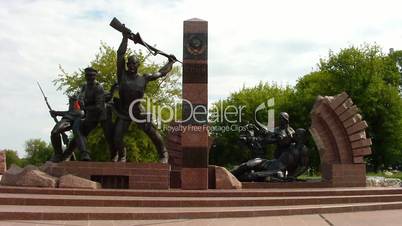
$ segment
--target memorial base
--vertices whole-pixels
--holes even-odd
[[[54,163],[48,162],[42,166],[42,170],[53,176],[59,177],[67,174],[71,174],[98,182],[102,185],[102,188],[138,189],[169,189],[170,185],[170,165],[158,163],[136,163],[102,162],[91,162],[72,161],[68,162]]]

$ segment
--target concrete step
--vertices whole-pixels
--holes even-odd
[[[271,216],[310,214],[337,213],[342,212],[367,211],[397,209],[402,209],[402,202],[382,202],[378,203],[369,203],[337,204],[315,205],[259,207],[228,207],[224,208],[216,207],[176,207],[172,208],[166,207],[155,207],[151,208],[141,207],[88,207],[66,206],[30,206],[8,205],[0,205],[0,220],[129,220],[184,219],[207,218],[249,217]]]
[[[303,196],[293,197],[289,196],[275,197],[151,197],[147,196],[143,197],[139,196],[93,196],[71,195],[56,195],[34,194],[24,194],[0,193],[0,205],[43,206],[82,206],[105,207],[237,207],[248,206],[252,207],[259,206],[282,206],[305,205],[338,204],[360,203],[393,202],[402,201],[402,194],[380,195],[361,195],[339,196]]]
[[[63,195],[106,196],[130,196],[153,197],[285,197],[289,196],[293,197],[306,196],[338,196],[361,195],[381,195],[402,194],[402,188],[368,188],[364,187],[360,188],[307,188],[277,189],[251,189],[229,190],[181,190],[177,189],[163,190],[146,190],[114,189],[101,189],[97,190],[79,189],[44,188],[20,187],[0,186],[0,193],[7,193],[40,194]]]

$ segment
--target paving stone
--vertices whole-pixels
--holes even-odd
[[[380,225],[389,226],[401,226],[400,220],[402,217],[402,211],[398,210],[382,210],[380,211],[374,211],[345,213],[317,214],[286,216],[274,216],[243,218],[221,218],[199,219],[181,219],[159,220],[116,220],[112,221],[108,220],[102,221],[98,220],[80,221],[45,221],[41,220],[33,221],[1,221],[0,226],[11,226],[35,225],[48,226],[63,225],[70,226],[99,225],[106,224],[118,226],[125,226],[129,225],[136,226],[154,225],[161,226],[202,226],[206,225],[211,226],[241,226],[245,225],[250,226],[268,225],[281,226],[292,226],[296,225],[305,226],[328,226],[331,224],[337,226],[376,226]],[[297,224],[293,223],[297,220]]]

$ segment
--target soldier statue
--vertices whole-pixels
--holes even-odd
[[[117,52],[117,79],[119,94],[119,100],[117,108],[118,115],[113,133],[112,148],[112,161],[117,161],[126,162],[126,153],[123,141],[123,136],[127,131],[132,121],[134,121],[148,136],[156,147],[159,157],[159,161],[162,163],[168,163],[168,153],[165,147],[162,137],[151,121],[147,120],[146,113],[139,101],[144,97],[144,93],[149,82],[165,76],[171,71],[173,63],[174,63],[176,58],[172,55],[168,56],[169,61],[156,73],[152,74],[146,74],[142,75],[138,74],[138,68],[140,64],[138,58],[134,55],[129,56],[126,64],[124,58],[127,48],[128,37],[133,34],[126,27],[122,32],[123,38]],[[130,117],[130,115],[135,117]]]
[[[294,142],[294,137],[293,137],[295,132],[293,128],[289,126],[289,117],[288,113],[282,111],[279,115],[279,127],[275,128],[273,133],[269,133],[264,139],[264,143],[267,144],[274,144],[278,145],[274,153],[274,158],[279,158],[283,151],[288,150],[293,142]]]
[[[83,108],[85,112],[85,117],[80,124],[80,131],[79,136],[75,136],[70,142],[64,154],[63,159],[67,159],[73,152],[76,147],[78,147],[80,154],[80,161],[90,161],[91,159],[89,151],[86,147],[86,139],[90,132],[95,129],[99,122],[107,135],[107,130],[105,127],[106,114],[105,107],[105,95],[104,90],[101,84],[96,81],[96,77],[98,74],[97,70],[91,67],[89,67],[84,69],[86,82],[81,88],[80,95],[80,99],[83,100]]]
[[[262,158],[255,158],[243,163],[236,167],[231,171],[233,175],[237,177],[241,181],[283,181],[294,180],[303,173],[304,173],[308,165],[308,150],[305,144],[306,138],[306,130],[301,128],[296,130],[296,133],[289,125],[289,115],[285,112],[280,112],[280,123],[279,127],[275,128],[273,132],[265,131],[265,133],[260,132],[265,128],[258,129],[258,133],[246,131],[250,134],[256,134],[256,136],[251,136],[241,137],[252,149],[257,147],[257,151],[264,148],[267,144],[276,144],[277,146],[274,155],[274,159],[270,160]],[[248,128],[254,128],[257,126],[248,126]]]
[[[62,116],[61,120],[56,123],[51,132],[51,142],[54,150],[54,154],[50,160],[50,161],[55,162],[59,162],[63,160],[63,153],[62,142],[62,136],[66,136],[63,139],[67,139],[64,142],[68,143],[68,137],[64,133],[68,131],[72,130],[75,137],[81,137],[80,130],[80,124],[83,117],[84,113],[81,108],[82,103],[79,99],[78,94],[69,97],[69,107],[68,111],[58,111],[50,110],[50,115],[54,118],[58,116]]]

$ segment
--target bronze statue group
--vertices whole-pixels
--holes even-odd
[[[91,161],[90,153],[86,146],[86,139],[91,132],[100,124],[103,129],[106,140],[108,144],[111,155],[111,160],[117,162],[126,162],[126,150],[124,146],[123,139],[124,135],[133,121],[145,132],[155,145],[159,155],[159,161],[162,163],[168,163],[168,154],[161,135],[151,122],[146,120],[146,116],[144,111],[138,100],[142,99],[148,82],[158,79],[167,75],[171,71],[173,63],[177,61],[175,55],[168,55],[154,48],[149,50],[168,57],[168,61],[157,73],[140,75],[138,73],[139,61],[135,55],[129,56],[126,64],[124,56],[127,50],[128,38],[149,48],[147,44],[142,41],[138,33],[134,34],[115,18],[111,21],[111,26],[122,32],[123,38],[117,53],[117,80],[110,93],[106,93],[100,83],[95,80],[99,74],[97,70],[91,67],[85,68],[85,82],[78,94],[69,97],[69,107],[68,111],[55,111],[50,108],[50,115],[55,119],[56,124],[51,132],[51,140],[54,150],[54,154],[50,160],[56,162],[65,161],[71,159],[76,148],[80,151],[80,161]],[[71,140],[65,139],[65,132],[70,130],[74,133]],[[117,87],[119,94],[119,98],[112,98],[113,92]],[[114,121],[112,117],[113,111],[118,118]],[[66,146],[64,151],[62,147],[62,139]],[[58,116],[62,117],[60,121],[55,118]]]
[[[50,108],[45,95],[44,97],[52,116],[56,123],[51,133],[51,140],[54,150],[54,154],[50,161],[56,162],[65,161],[75,157],[74,150],[79,149],[81,161],[90,161],[91,157],[86,145],[86,140],[89,134],[100,124],[102,128],[111,154],[110,159],[115,162],[127,162],[126,150],[123,140],[124,135],[128,130],[131,123],[135,122],[149,137],[157,149],[160,163],[168,163],[168,153],[160,134],[151,121],[147,120],[146,113],[141,105],[139,100],[143,98],[148,82],[164,77],[170,72],[174,63],[178,61],[174,55],[169,55],[150,46],[142,40],[139,34],[134,34],[114,17],[110,25],[122,33],[123,38],[117,52],[117,76],[116,81],[109,93],[105,93],[102,85],[95,80],[99,74],[96,69],[89,67],[85,69],[85,83],[81,88],[78,94],[69,97],[69,111],[55,111]],[[306,171],[308,166],[308,150],[305,145],[306,139],[306,130],[302,129],[293,130],[289,124],[289,115],[282,111],[279,118],[279,126],[272,132],[250,123],[245,133],[240,138],[255,154],[255,158],[241,164],[230,171],[241,181],[286,181],[293,180]],[[153,55],[160,54],[167,57],[168,61],[157,73],[138,75],[138,70],[140,63],[135,55],[128,56],[127,63],[124,58],[127,50],[128,39],[145,46]],[[276,144],[273,160],[264,159],[267,144]],[[73,137],[70,141],[64,132],[72,130]],[[118,88],[119,98],[113,98],[113,93]],[[67,146],[63,150],[62,142]],[[60,122],[56,117],[61,117]],[[115,120],[112,114],[116,115]]]

